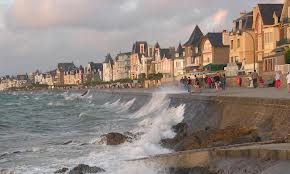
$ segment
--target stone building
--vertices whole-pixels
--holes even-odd
[[[184,75],[185,74],[184,70],[185,66],[184,65],[184,61],[185,51],[180,42],[179,45],[176,50],[173,60],[174,61],[173,64],[173,71],[174,77],[179,77]]]
[[[102,81],[103,79],[103,65],[104,64],[100,63],[89,62],[85,67],[84,69],[83,67],[84,75],[84,82],[88,83],[93,82]]]
[[[75,63],[59,63],[56,70],[56,74],[55,78],[56,82],[56,85],[61,85],[59,86],[65,85],[65,75],[70,75],[68,74],[76,70],[77,67],[73,64]],[[68,82],[68,77],[66,77],[66,82]]]
[[[236,68],[234,72],[233,71],[233,75],[237,75],[238,71],[251,72],[255,71],[254,70],[254,58],[255,52],[254,48],[255,40],[255,34],[252,28],[253,22],[253,12],[249,12],[249,13],[242,12],[241,14],[240,12],[240,17],[234,20],[233,23],[233,27],[229,37],[230,41],[230,48],[229,63],[227,67],[228,69],[232,68]]]
[[[200,44],[201,40],[204,35],[203,34],[199,27],[200,26],[196,26],[193,31],[189,39],[184,45],[185,51],[184,60],[184,64],[186,72],[189,73],[197,70],[198,69],[199,69],[202,64],[202,62],[200,54]]]
[[[258,4],[253,10],[253,29],[255,33],[256,45],[256,67],[257,71],[261,73],[267,71],[274,71],[275,67],[275,62],[274,62],[270,59],[266,58],[273,54],[273,49],[274,51],[277,47],[277,40],[278,42],[281,38],[280,25],[280,20],[282,12],[283,6],[283,4]]]
[[[131,52],[126,52],[128,53],[121,53],[116,56],[115,61],[113,68],[113,80],[128,79],[130,78],[130,74],[131,60]]]
[[[105,61],[103,63],[103,81],[108,82],[112,81],[113,79],[113,68],[114,62],[110,54],[107,54],[106,58],[105,56]]]
[[[214,69],[216,70],[220,69],[224,69],[222,68],[213,68],[225,65],[228,63],[229,54],[230,50],[229,41],[229,34],[226,30],[222,32],[218,33],[207,33],[204,37],[203,36],[200,44],[201,52],[201,58],[202,62],[201,63],[203,67],[204,70],[208,70],[210,71]]]

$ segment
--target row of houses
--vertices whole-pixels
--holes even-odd
[[[247,12],[241,12],[239,16],[233,20],[233,24],[231,29],[227,31],[203,33],[197,24],[187,41],[183,44],[179,43],[177,47],[174,46],[165,48],[157,42],[152,44],[145,41],[136,41],[132,46],[131,51],[124,53],[120,53],[113,59],[110,54],[106,54],[104,62],[100,63],[91,62],[86,65],[77,67],[72,63],[59,63],[55,70],[46,73],[34,72],[26,77],[37,84],[46,84],[50,86],[77,85],[93,82],[103,81],[107,82],[125,79],[131,79],[133,80],[147,77],[151,74],[161,73],[166,78],[173,78],[196,73],[203,73],[224,70],[228,76],[235,76],[238,72],[248,73],[256,71],[262,74],[272,73],[278,70],[284,73],[290,70],[290,62],[284,58],[285,52],[289,49],[290,41],[290,0],[285,0],[284,4],[258,4],[253,8]]]

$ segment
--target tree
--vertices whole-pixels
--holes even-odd
[[[285,64],[290,64],[290,49],[287,49],[285,53]]]

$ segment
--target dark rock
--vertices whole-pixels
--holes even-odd
[[[229,145],[234,144],[238,144],[252,142],[256,142],[262,139],[259,137],[256,129],[244,128],[238,128],[230,127],[223,129],[212,129],[208,128],[194,132],[190,134],[187,131],[186,126],[179,126],[179,131],[176,136],[172,139],[166,139],[161,141],[161,143],[164,147],[173,149],[177,151],[191,150],[194,149],[214,147]]]
[[[72,143],[74,141],[70,140],[68,141],[67,141],[61,144],[63,145],[67,145]]]
[[[100,144],[115,145],[119,145],[124,143],[128,141],[129,140],[130,142],[130,137],[127,136],[119,133],[108,133],[110,134],[106,134],[101,136],[102,138],[100,142],[99,142]]]
[[[53,173],[58,174],[59,174],[67,172],[69,169],[65,167],[63,168],[58,170]]]
[[[190,169],[182,168],[172,168],[168,169],[168,174],[219,174],[216,172],[211,171],[208,167],[195,167],[193,168],[188,168]]]
[[[97,167],[96,166],[92,167],[89,166],[84,164],[81,164],[77,166],[70,171],[69,174],[79,174],[94,173],[101,173],[105,172],[105,170],[101,168]]]

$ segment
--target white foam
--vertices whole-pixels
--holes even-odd
[[[121,102],[121,99],[119,99],[112,103],[108,102],[103,105],[103,107],[114,110],[115,112],[120,114],[123,113],[127,112],[131,107],[134,103],[136,99],[135,98],[131,100],[126,102]]]

